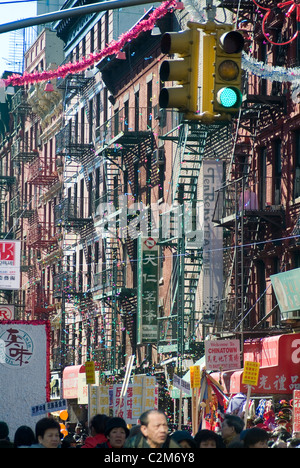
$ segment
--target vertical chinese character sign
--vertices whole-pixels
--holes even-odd
[[[138,242],[138,298],[137,321],[137,340],[138,344],[149,344],[157,342],[157,338],[158,326],[157,322],[158,306],[158,281],[159,263],[158,246],[156,240],[152,238],[146,238],[139,237]]]
[[[12,437],[16,429],[22,425],[28,425],[34,429],[36,423],[40,416],[32,417],[31,407],[42,404],[49,400],[50,394],[50,371],[49,360],[50,326],[48,321],[0,321],[0,420],[6,421],[10,429],[10,433]]]

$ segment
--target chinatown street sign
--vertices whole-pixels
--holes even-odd
[[[137,330],[137,340],[138,344],[152,344],[157,342],[158,324],[157,318],[158,314],[158,289],[159,257],[159,247],[156,239],[150,238],[142,238],[141,235],[138,239],[138,285]]]
[[[207,370],[217,370],[221,369],[222,371],[227,370],[233,369],[237,369],[241,367],[240,348],[240,344],[239,340],[209,340],[205,341],[205,358],[206,366]]]

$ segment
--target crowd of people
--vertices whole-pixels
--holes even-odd
[[[61,427],[58,421],[52,417],[45,417],[38,421],[35,428],[35,433],[29,426],[22,426],[18,428],[14,436],[14,441],[10,440],[9,428],[6,422],[0,422],[0,448],[104,448],[108,449],[131,448],[145,448],[162,449],[167,448],[180,450],[187,449],[193,450],[199,448],[300,448],[300,433],[296,434],[291,433],[283,426],[278,426],[274,431],[268,431],[257,424],[245,429],[243,419],[233,414],[225,414],[220,433],[205,429],[200,429],[193,437],[188,430],[178,430],[171,432],[168,423],[167,417],[163,411],[157,410],[150,410],[142,414],[138,424],[130,428],[122,417],[111,417],[101,414],[94,416],[90,422],[89,433],[85,432],[83,425],[77,424],[74,433],[70,432],[64,437],[61,432]]]

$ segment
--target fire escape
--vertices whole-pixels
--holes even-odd
[[[124,359],[126,343],[126,332],[128,333],[132,350],[135,354],[136,312],[137,307],[136,272],[137,238],[126,230],[130,219],[127,215],[127,207],[141,199],[137,182],[138,168],[144,164],[147,157],[150,165],[152,161],[155,142],[151,127],[147,126],[148,116],[148,109],[125,107],[115,112],[112,118],[99,127],[96,137],[98,142],[97,149],[97,154],[104,159],[104,195],[98,199],[98,213],[95,221],[98,229],[103,233],[103,248],[102,271],[98,272],[101,280],[95,291],[95,297],[100,300],[104,327],[103,331],[102,358],[106,360],[108,372],[113,372],[124,365]],[[103,206],[113,206],[109,212],[104,211]],[[116,226],[116,230],[111,230],[112,225]],[[129,276],[131,276],[131,286],[129,286]],[[127,257],[122,253],[127,250]],[[124,197],[129,197],[125,202]]]
[[[195,352],[195,337],[197,324],[201,318],[202,311],[197,310],[196,298],[200,275],[203,265],[203,226],[200,226],[200,214],[203,201],[199,199],[198,182],[203,160],[209,147],[214,140],[215,135],[218,135],[218,141],[225,142],[227,133],[223,125],[206,125],[185,121],[170,126],[166,121],[170,120],[170,115],[164,111],[160,111],[162,126],[160,139],[172,141],[176,149],[174,158],[171,185],[167,202],[172,208],[172,212],[161,213],[161,245],[170,251],[173,259],[172,273],[168,295],[164,304],[164,310],[170,310],[170,314],[163,313],[159,320],[158,345],[159,352],[173,352],[181,354]],[[227,144],[223,144],[223,154]],[[215,153],[209,156],[215,158]]]
[[[230,162],[227,167],[226,179],[218,194],[213,221],[219,226],[224,227],[224,271],[223,298],[219,304],[214,325],[214,332],[239,334],[250,333],[254,323],[249,313],[255,304],[252,285],[255,262],[261,258],[262,248],[259,243],[264,240],[264,235],[271,230],[280,232],[284,218],[284,212],[281,202],[281,177],[268,177],[266,171],[266,149],[258,146],[260,133],[271,125],[272,129],[285,112],[285,96],[273,82],[271,95],[267,95],[267,85],[266,80],[261,80],[259,93],[247,73],[245,73],[244,90],[245,99],[238,117],[234,122],[234,137]],[[239,5],[239,17],[251,22],[255,31],[256,17],[257,13],[255,7],[249,1],[241,1]],[[234,0],[223,0],[222,5],[236,14],[238,6]],[[263,311],[263,301],[256,306]],[[281,53],[283,57],[286,51],[282,49]],[[274,28],[279,26],[273,23]],[[258,156],[257,163],[254,157]]]
[[[53,226],[41,216],[34,193],[34,187],[49,187],[58,177],[46,167],[41,160],[40,150],[37,144],[37,138],[38,118],[33,112],[28,100],[28,93],[23,89],[19,89],[12,97],[10,105],[10,111],[15,123],[13,138],[10,151],[11,155],[11,163],[17,176],[17,183],[11,193],[10,206],[10,215],[14,221],[14,237],[22,241],[22,272],[26,273],[29,285],[27,289],[20,292],[19,303],[27,315],[36,318],[49,318],[49,313],[54,310],[50,289],[43,284],[43,274],[38,266],[38,261],[43,253],[47,253],[54,248],[57,244]],[[22,175],[26,172],[26,180],[22,180]],[[22,237],[22,232],[26,232],[26,237]]]
[[[59,82],[58,87],[64,91],[65,101],[70,104],[78,101],[79,97],[85,99],[85,105],[84,109],[87,117],[79,121],[76,113],[64,122],[63,126],[56,136],[56,157],[60,158],[64,167],[63,180],[63,188],[61,192],[61,197],[54,208],[55,226],[61,231],[63,260],[59,271],[54,280],[54,294],[56,298],[61,299],[62,305],[62,323],[65,323],[66,299],[77,303],[86,331],[88,352],[92,352],[93,347],[89,330],[91,322],[96,315],[96,306],[93,300],[92,292],[96,278],[93,269],[93,260],[95,253],[95,238],[96,234],[93,221],[95,210],[95,204],[93,184],[93,172],[95,161],[93,126],[93,117],[89,111],[86,97],[92,90],[94,78],[87,78],[80,73],[66,78]],[[79,265],[76,259],[76,245],[78,238],[85,256],[87,268],[83,272],[83,258],[79,258]],[[83,178],[78,184],[78,176],[79,172],[83,172]],[[67,357],[68,349],[62,349],[62,356]],[[87,190],[87,196],[85,193],[84,184]]]

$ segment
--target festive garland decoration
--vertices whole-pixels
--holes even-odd
[[[243,51],[242,62],[242,68],[247,71],[254,75],[264,79],[281,82],[289,82],[293,85],[291,87],[292,93],[291,97],[294,103],[300,103],[300,67],[294,68],[288,68],[276,66],[275,67],[264,63],[265,62],[257,62],[254,58],[250,57]]]
[[[260,9],[266,11],[262,23],[262,30],[264,35],[268,42],[274,45],[286,45],[290,43],[296,39],[298,35],[299,31],[297,30],[292,37],[292,38],[287,41],[278,43],[271,40],[268,33],[266,31],[266,24],[269,17],[273,9],[264,7],[258,4],[256,0],[252,0],[255,5]],[[287,18],[290,18],[294,11],[296,12],[296,18],[297,22],[300,22],[300,5],[297,1],[293,0],[287,0],[289,1],[282,2],[277,4],[276,7],[282,10],[289,7],[288,11],[285,14]]]
[[[16,74],[13,74],[4,80],[5,86],[13,85],[14,86],[21,86],[27,84],[31,84],[46,81],[57,78],[64,78],[69,74],[76,74],[84,71],[107,56],[119,53],[125,45],[127,43],[135,39],[143,32],[152,30],[155,25],[156,21],[166,15],[171,9],[175,8],[177,4],[177,0],[166,0],[150,14],[148,19],[143,20],[134,26],[132,29],[121,35],[117,41],[113,41],[104,49],[97,53],[92,53],[87,57],[78,62],[73,63],[71,62],[63,65],[54,70],[46,70],[41,72],[25,73],[21,76]]]

